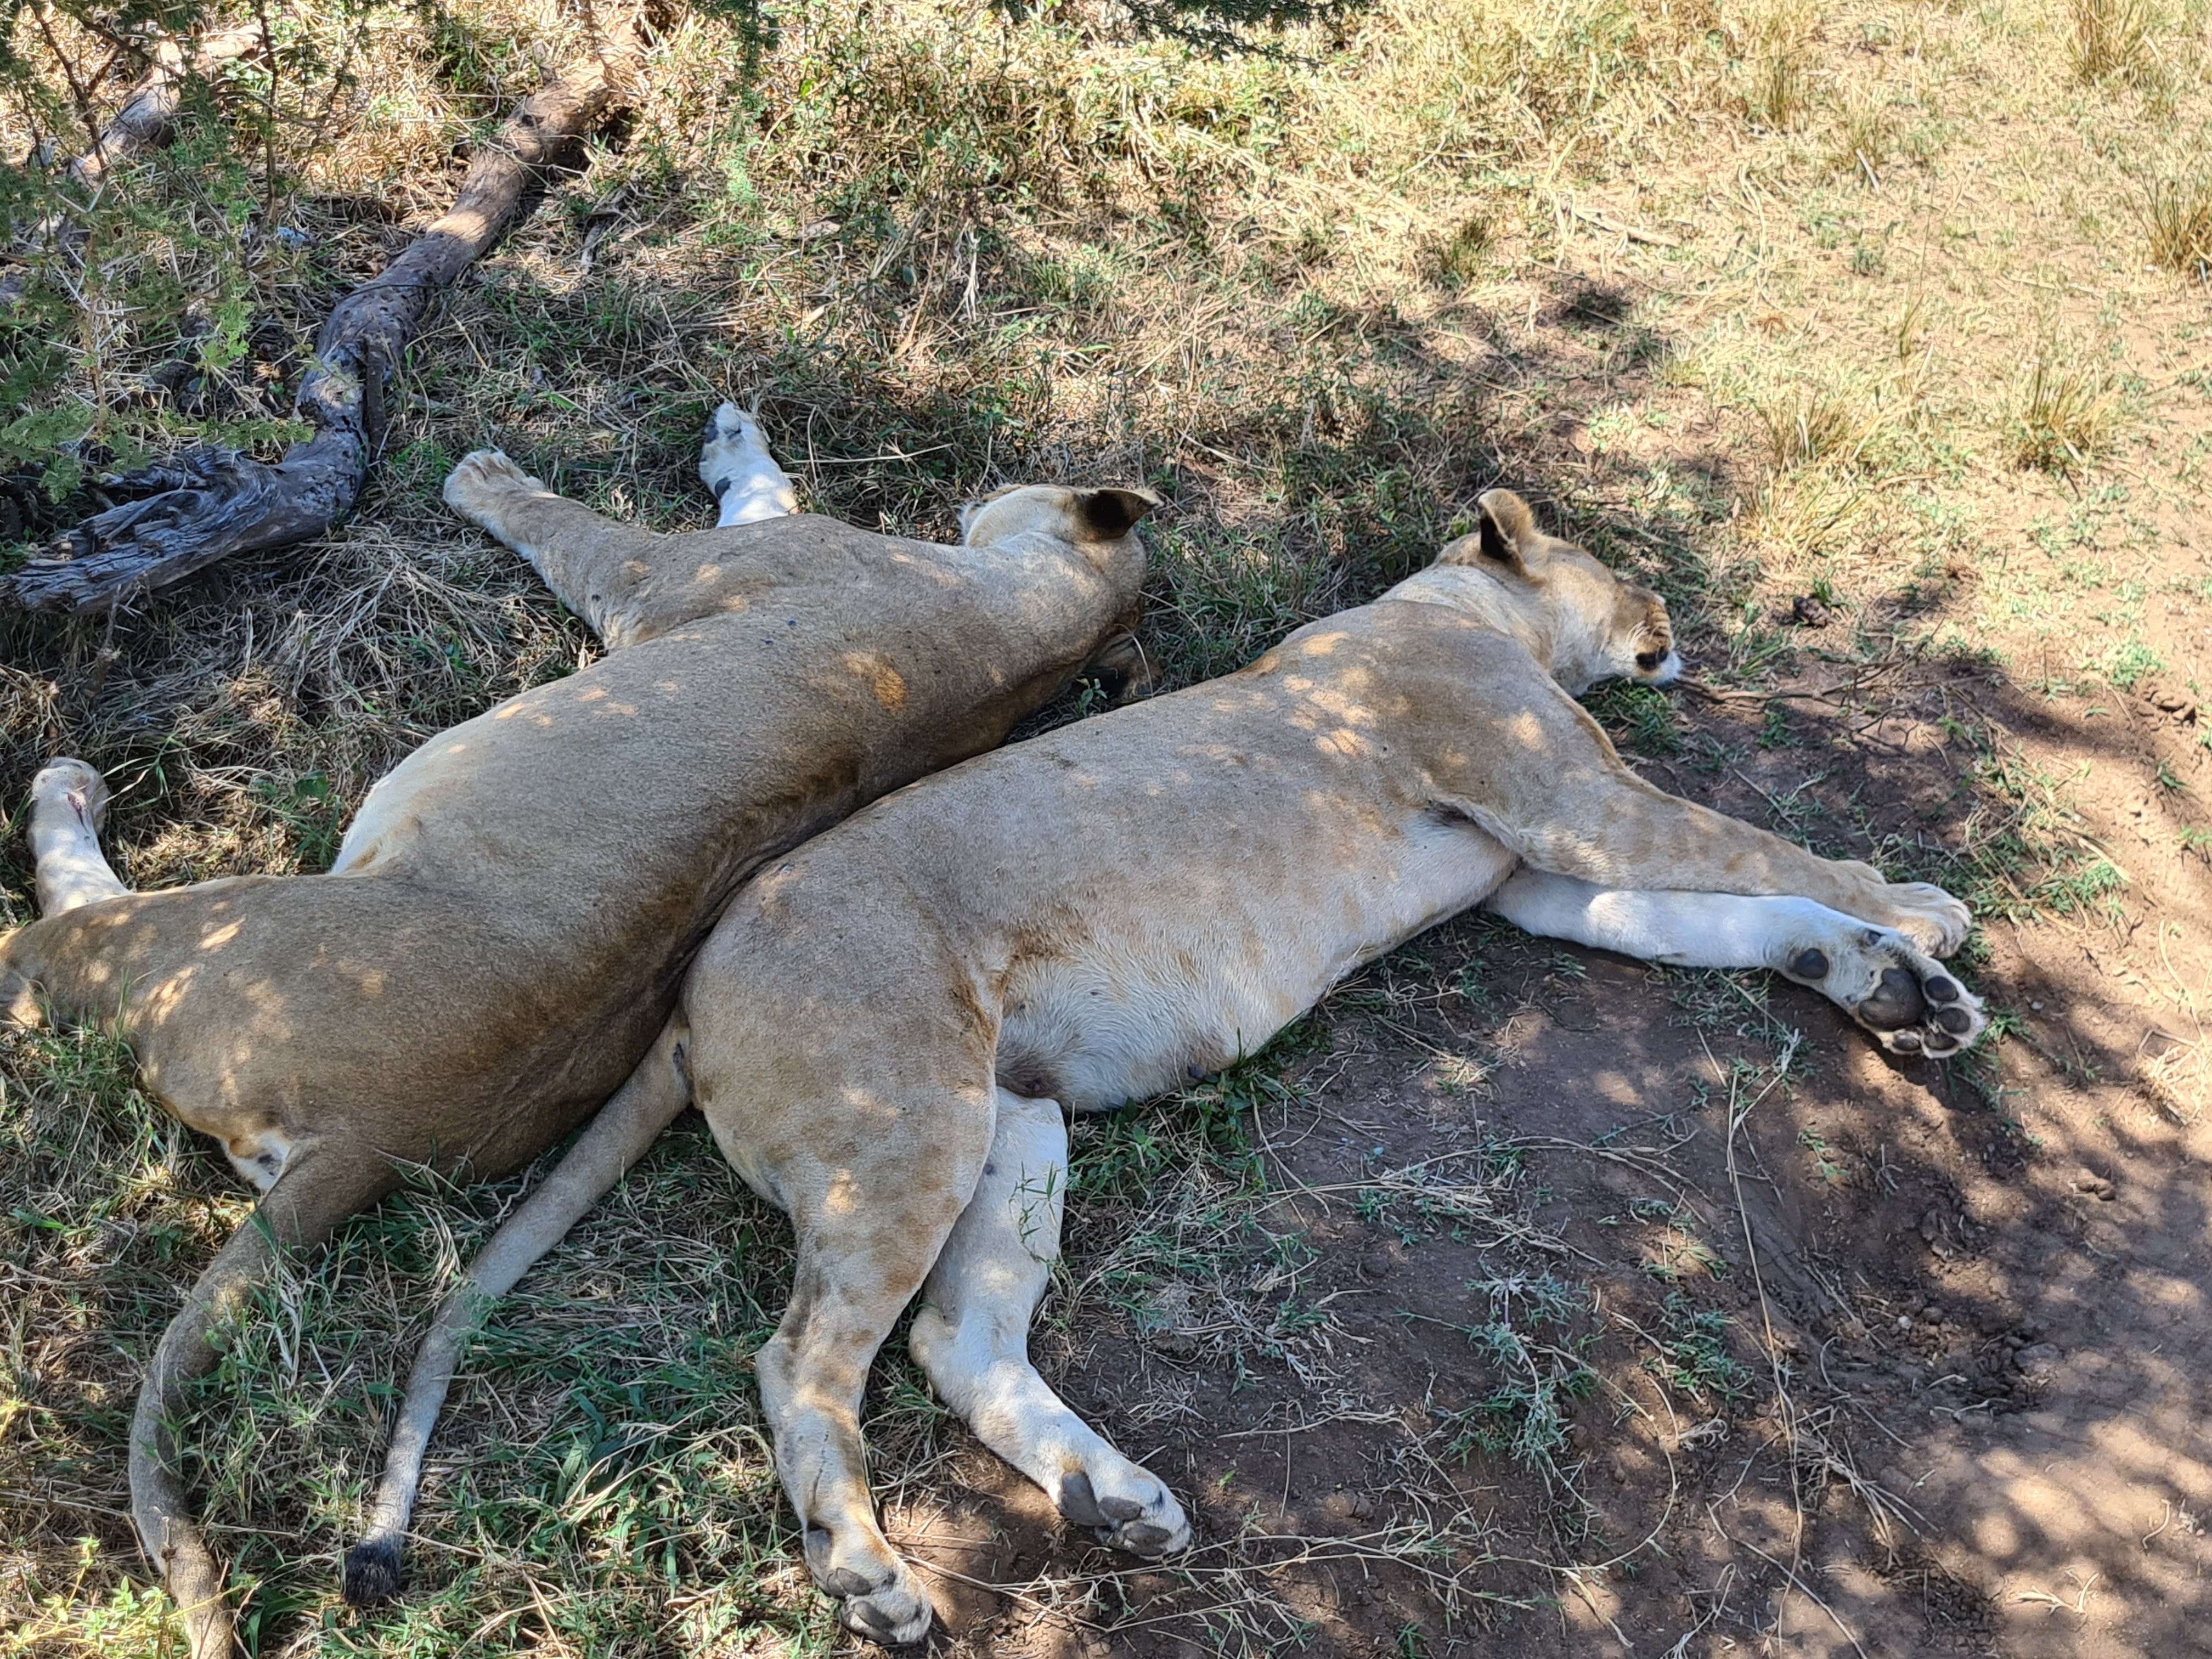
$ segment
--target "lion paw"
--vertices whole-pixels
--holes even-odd
[[[927,1635],[935,1613],[930,1597],[909,1568],[878,1540],[870,1539],[855,1528],[843,1535],[849,1547],[842,1548],[827,1528],[809,1528],[804,1540],[808,1565],[822,1591],[838,1601],[838,1618],[849,1630],[885,1646],[902,1646],[919,1642]]]
[[[1890,911],[1889,926],[1908,936],[1923,949],[1937,957],[1948,957],[1964,943],[1973,925],[1971,913],[1965,903],[1933,883],[1885,883],[1882,895]]]
[[[1119,1467],[1074,1471],[1061,1480],[1056,1504],[1069,1522],[1090,1528],[1102,1543],[1142,1557],[1157,1558],[1181,1550],[1189,1544],[1192,1529],[1178,1502],[1162,1483],[1140,1467],[1121,1458]]]
[[[111,793],[100,774],[88,763],[72,757],[58,757],[48,762],[33,778],[30,790],[33,802],[59,801],[76,812],[95,834],[100,829]]]
[[[910,1575],[902,1575],[901,1578],[874,1589],[840,1597],[837,1617],[851,1631],[884,1646],[903,1646],[919,1643],[928,1635],[934,1615],[933,1604]]]
[[[717,501],[744,475],[752,471],[757,457],[767,454],[766,441],[756,419],[726,401],[717,408],[706,428],[698,471],[701,479]]]
[[[458,513],[484,527],[493,528],[492,521],[503,501],[518,491],[538,495],[551,493],[542,481],[526,473],[501,451],[486,448],[465,455],[450,472],[442,488],[443,500]]]
[[[1862,926],[1848,937],[1807,945],[1793,953],[1783,969],[1787,976],[1818,989],[1842,1007],[1893,1054],[1943,1056],[1971,1048],[1987,1026],[1981,1001],[1900,932]]]

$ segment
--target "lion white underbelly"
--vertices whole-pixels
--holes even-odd
[[[1472,825],[1423,816],[1370,840],[1371,854],[1352,868],[1326,869],[1326,856],[1294,868],[1293,849],[1263,846],[1225,882],[1187,888],[1167,873],[1144,905],[1097,917],[1074,949],[1017,963],[1006,982],[999,1048],[999,1079],[1017,1093],[1052,1097],[1073,1111],[1102,1111],[1161,1093],[1248,1056],[1317,1001],[1338,979],[1421,930],[1480,901],[1511,871],[1512,855]]]

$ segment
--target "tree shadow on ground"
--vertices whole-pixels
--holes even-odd
[[[1340,1419],[1314,1468],[1300,1463],[1316,1396],[1293,1370],[1209,1375],[1097,1304],[1060,1356],[1071,1395],[1200,1501],[1223,1571],[1265,1571],[1272,1595],[1333,1642],[1391,1638],[1408,1626],[1496,1652],[1571,1651],[1608,1621],[1635,1639],[1774,1627],[1808,1652],[1838,1638],[1797,1595],[1809,1589],[1866,1640],[2038,1643],[2019,1615],[2035,1584],[2074,1607],[2065,1573],[2127,1586],[2126,1640],[2148,1655],[2185,1650],[2200,1619],[2203,1512],[2204,1198],[2190,1159],[2197,1134],[2145,1096],[2140,1001],[2067,946],[2079,924],[2028,915],[1991,933],[1976,982],[2017,1017],[1995,1059],[1942,1067],[1889,1060],[1817,998],[1755,979],[1664,975],[1460,922],[1371,970],[1324,1011],[1333,1052],[1301,1063],[1302,1094],[1260,1118],[1283,1188],[1359,1182],[1448,1147],[1516,1143],[1549,1199],[1508,1245],[1400,1210],[1285,1199],[1321,1255],[1302,1293],[1344,1304]],[[1725,646],[1745,573],[1713,552],[1738,476],[1717,445],[1660,446],[1678,489],[1654,496],[1650,459],[1592,446],[1592,418],[1648,386],[1668,342],[1637,321],[1634,295],[1561,273],[1539,333],[1467,359],[1465,308],[1414,321],[1381,304],[1316,319],[1325,364],[1206,418],[1165,422],[1139,388],[1090,426],[1055,414],[1049,386],[917,376],[781,337],[727,333],[680,295],[593,296],[505,270],[455,300],[438,336],[470,345],[425,361],[357,524],[322,548],[246,559],[108,620],[9,619],[0,631],[19,703],[0,777],[11,793],[56,750],[133,770],[112,833],[128,848],[191,820],[240,828],[218,850],[143,866],[174,876],[265,866],[271,814],[222,782],[241,772],[293,776],[344,738],[348,800],[437,721],[461,718],[589,645],[526,574],[434,506],[435,481],[465,447],[495,439],[575,494],[662,523],[701,523],[695,433],[720,395],[755,390],[771,434],[818,507],[857,522],[949,538],[963,496],[1042,472],[1132,478],[1163,488],[1150,635],[1170,688],[1232,666],[1291,626],[1376,594],[1425,562],[1484,487],[1520,489],[1552,525],[1670,593],[1692,653]],[[2167,738],[2137,720],[2064,718],[1998,665],[1915,656],[1901,612],[1874,654],[1793,644],[1766,656],[1764,681],[1673,707],[1597,703],[1617,739],[1663,786],[1841,856],[1876,856],[1898,874],[1972,875],[1980,826],[2021,817],[1980,760],[1996,747],[2139,770]],[[1510,1260],[1596,1287],[1590,1364],[1613,1392],[1575,1411],[1565,1457],[1601,1516],[1568,1536],[1560,1492],[1478,1442],[1448,1458],[1427,1444],[1438,1413],[1475,1412],[1498,1387],[1493,1360],[1471,1350],[1469,1285]],[[983,1578],[1071,1571],[1070,1547],[1006,1474],[965,1460],[1007,1548]],[[1395,1548],[1346,1544],[1427,1504],[1487,1494],[1486,1522],[1443,1581]],[[1181,1651],[1212,1606],[1165,1573],[1115,1582],[1143,1616],[1114,1650]],[[1681,1322],[1668,1297],[1727,1319],[1728,1386],[1676,1387]],[[143,1297],[149,1263],[132,1250],[70,1270],[71,1295]],[[2055,836],[1996,873],[2021,884],[2089,856]],[[2203,892],[2151,884],[2148,900],[2203,924]],[[92,1510],[116,1506],[123,1464],[117,1425],[111,1460]],[[1006,1598],[979,1591],[968,1607],[987,1639]],[[1768,1082],[1733,1144],[1728,1102]],[[303,1524],[298,1494],[276,1496],[282,1533]],[[1472,970],[1494,986],[1486,1005],[1454,990]],[[1626,1567],[1562,1577],[1631,1545]],[[140,1346],[151,1326],[94,1314]],[[1685,1241],[1730,1262],[1716,1276]],[[1455,1095],[1444,1062],[1473,1066]]]

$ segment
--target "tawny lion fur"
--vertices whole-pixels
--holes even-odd
[[[203,1276],[162,1339],[141,1395],[130,1451],[135,1523],[186,1619],[196,1659],[227,1659],[234,1644],[220,1575],[174,1470],[183,1384],[213,1364],[210,1329],[269,1273],[276,1249],[309,1243],[393,1187],[410,1164],[496,1176],[556,1142],[620,1084],[669,1017],[685,967],[730,896],[757,866],[890,788],[988,747],[1103,651],[1122,659],[1145,562],[1132,527],[1149,500],[1133,493],[1030,487],[994,499],[962,547],[931,545],[790,513],[792,493],[747,419],[725,406],[702,468],[722,497],[722,526],[666,537],[605,520],[487,451],[464,459],[446,485],[448,501],[521,553],[613,649],[586,670],[527,691],[426,743],[372,790],[326,876],[237,878],[143,895],[123,889],[98,853],[103,784],[82,762],[50,764],[33,788],[42,919],[0,940],[0,1013],[108,1024],[131,1044],[148,1091],[185,1122],[216,1138],[264,1197]]]
[[[1538,528],[1516,496],[1494,490],[1481,500],[1480,528],[1376,602],[1307,626],[1237,674],[1006,749],[901,792],[765,869],[733,902],[692,968],[674,1021],[620,1094],[472,1267],[418,1362],[388,1483],[410,1480],[467,1328],[690,1100],[750,1186],[791,1215],[799,1257],[790,1306],[756,1363],[779,1467],[815,1577],[852,1628],[886,1643],[916,1641],[930,1626],[930,1598],[876,1524],[856,1413],[871,1357],[917,1292],[911,1347],[939,1395],[1076,1522],[1140,1554],[1180,1547],[1189,1527],[1168,1487],[1083,1425],[1028,1364],[1025,1329],[1057,1246],[1067,1144],[1062,1116],[1148,1097],[1255,1051],[1345,974],[1434,923],[1480,902],[1534,931],[1672,963],[1772,969],[1830,995],[1896,1053],[1954,1053],[1983,1030],[1978,1002],[1932,959],[1964,941],[1968,912],[1942,890],[1827,859],[1643,782],[1570,695],[1608,675],[1663,684],[1679,666],[1663,604]]]

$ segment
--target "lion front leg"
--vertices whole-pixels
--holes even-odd
[[[1612,890],[1802,897],[1858,920],[1902,933],[1930,955],[1947,956],[1963,942],[1972,924],[1967,907],[1940,888],[1925,883],[1891,883],[1863,861],[1826,860],[1771,833],[1662,791],[1630,772],[1593,720],[1561,693],[1555,706],[1530,707],[1504,736],[1542,755],[1542,764],[1468,766],[1465,788],[1443,805],[1468,818],[1529,866]]]
[[[1524,865],[1612,890],[1802,897],[1863,921],[1903,933],[1929,955],[1946,956],[1963,942],[1972,924],[1967,908],[1938,887],[1921,883],[1892,884],[1864,862],[1827,860],[1770,832],[1668,793],[1640,778],[1622,762],[1597,722],[1555,684],[1526,680],[1527,665],[1504,652],[1450,692],[1455,705],[1481,709],[1480,718],[1416,733],[1433,809],[1462,817],[1494,838]]]
[[[1753,896],[1677,890],[1626,890],[1523,866],[1485,902],[1485,908],[1540,936],[1563,939],[1672,966],[1769,969],[1827,996],[1893,1053],[1943,1055],[1972,1046],[1987,1025],[1981,1003],[1899,929],[1874,927],[1814,900],[1795,896]]]

